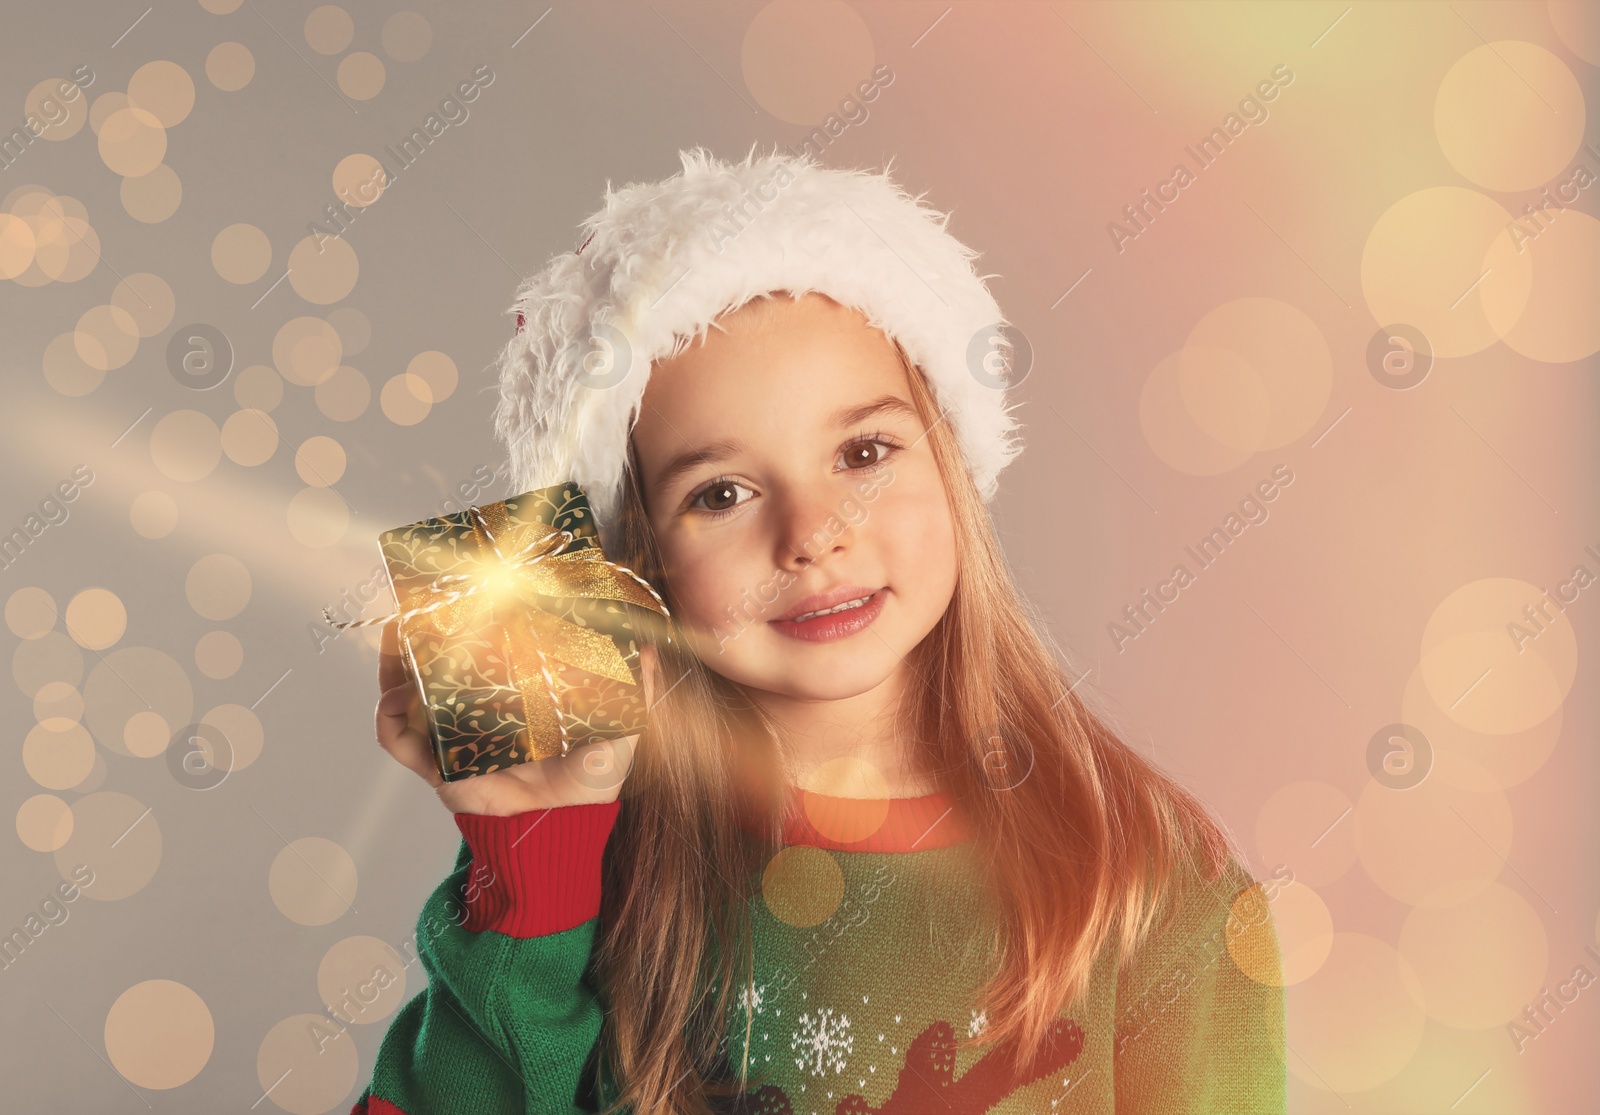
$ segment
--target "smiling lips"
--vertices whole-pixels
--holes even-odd
[[[786,636],[812,642],[827,642],[849,637],[870,625],[882,611],[886,588],[874,590],[858,586],[842,586],[827,593],[810,596],[801,600],[783,616],[769,622],[769,626]]]

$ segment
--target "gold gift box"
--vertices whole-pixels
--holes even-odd
[[[442,778],[454,781],[561,754],[590,739],[632,736],[644,728],[647,713],[640,677],[639,649],[643,642],[669,639],[670,614],[660,596],[641,577],[605,559],[586,494],[570,482],[383,532],[379,544],[399,609],[399,644],[406,667],[424,696],[431,744]]]

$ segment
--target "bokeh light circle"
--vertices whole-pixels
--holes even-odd
[[[236,557],[226,554],[213,554],[201,558],[192,565],[185,579],[186,598],[197,614],[207,619],[217,621],[229,619],[239,614],[248,603],[252,590],[252,580],[248,568]]]
[[[220,630],[206,632],[196,643],[195,660],[197,668],[204,676],[214,679],[225,679],[236,674],[243,661],[243,647],[239,639],[231,632]]]
[[[153,877],[161,861],[163,848],[162,835],[156,814],[136,798],[116,791],[98,791],[84,796],[72,804],[75,820],[71,838],[52,854],[62,879],[74,880],[74,873],[85,867],[93,875],[93,882],[82,887],[82,894],[97,901],[117,901],[140,891]]]
[[[166,60],[155,60],[140,66],[129,79],[127,93],[130,105],[149,111],[162,127],[170,129],[185,120],[192,109],[195,99],[194,81],[183,67],[174,62]]]
[[[5,606],[5,619],[8,628],[21,639],[38,639],[53,630],[58,618],[58,612],[54,599],[48,591],[36,586],[27,586],[15,590],[7,598]]]
[[[106,304],[91,307],[79,316],[74,332],[74,343],[79,355],[89,367],[103,371],[115,370],[127,364],[137,350],[140,333],[137,322],[129,312],[115,305]]]
[[[107,167],[119,175],[135,177],[149,173],[162,163],[167,149],[166,131],[156,116],[148,110],[130,104],[109,114],[98,130],[98,144],[100,156]]]
[[[200,480],[211,474],[222,457],[220,432],[214,421],[203,412],[186,409],[171,412],[157,421],[150,436],[150,451],[153,462],[160,473],[171,480],[188,483]]]
[[[166,163],[160,163],[144,174],[124,177],[119,188],[119,197],[125,213],[144,224],[158,224],[170,218],[181,204],[183,193],[182,182],[174,169]]]
[[[354,21],[346,10],[336,5],[322,5],[311,11],[305,20],[303,31],[307,45],[320,54],[331,56],[343,52],[352,42],[354,34]]]
[[[103,650],[115,644],[126,631],[127,615],[125,606],[117,594],[108,589],[96,586],[79,591],[67,604],[64,615],[64,624],[69,635],[85,649]]]
[[[239,91],[249,84],[255,74],[255,59],[250,49],[240,42],[226,41],[216,45],[208,54],[205,64],[206,76],[217,89],[227,92]]]
[[[234,398],[241,408],[270,412],[276,408],[282,400],[284,391],[282,379],[275,370],[265,365],[257,365],[246,367],[234,379]]]
[[[339,1023],[323,1015],[306,1013],[289,1016],[273,1026],[263,1038],[257,1056],[257,1078],[260,1089],[279,1108],[294,1115],[323,1115],[345,1101],[358,1080],[359,1061],[354,1038]]]
[[[247,407],[236,411],[225,420],[220,435],[223,451],[232,462],[246,467],[259,466],[272,458],[280,442],[280,438],[275,421],[263,411]]]
[[[89,776],[95,757],[95,746],[89,732],[79,723],[69,723],[58,727],[36,724],[24,738],[21,750],[23,768],[31,779],[44,789],[61,791],[75,788]]]
[[[278,372],[289,382],[303,386],[316,386],[331,376],[339,366],[343,350],[339,333],[325,320],[309,315],[292,318],[278,330],[273,343],[273,362]]]
[[[168,493],[156,490],[140,493],[130,504],[129,518],[133,529],[144,538],[157,539],[169,536],[177,524],[178,512],[176,503]]]
[[[398,426],[413,426],[424,420],[430,412],[432,404],[432,391],[425,379],[408,372],[391,377],[385,384],[380,395],[380,405],[385,417]]]
[[[1583,212],[1571,209],[1558,212],[1536,236],[1518,245],[1531,258],[1532,284],[1521,306],[1514,297],[1503,297],[1500,286],[1486,282],[1481,292],[1487,318],[1511,349],[1540,362],[1558,364],[1582,360],[1600,351],[1600,315],[1593,308],[1600,303],[1600,221]],[[1491,264],[1510,252],[1501,242]]]
[[[369,52],[356,51],[344,56],[337,69],[337,82],[341,91],[349,98],[360,101],[369,100],[381,93],[386,81],[386,69],[381,59]]]
[[[382,1021],[404,1003],[407,983],[405,958],[384,940],[372,936],[358,935],[342,939],[328,949],[318,966],[316,980],[321,1000],[335,1016],[346,1023],[367,1024]]]
[[[355,863],[346,850],[334,841],[319,837],[304,837],[291,842],[275,855],[268,874],[268,887],[273,903],[283,915],[291,921],[304,926],[318,926],[330,923],[351,909],[357,890],[357,873]]]
[[[355,208],[363,208],[372,204],[381,198],[389,183],[387,171],[379,160],[366,153],[356,153],[344,157],[335,167],[332,178],[334,192],[344,201]]]
[[[201,717],[200,723],[222,733],[228,754],[224,755],[214,753],[211,742],[203,736],[198,737],[200,746],[210,767],[235,771],[246,768],[259,758],[264,745],[264,730],[259,718],[250,708],[237,704],[223,704],[213,708]]]
[[[404,10],[392,14],[385,20],[380,35],[380,40],[386,54],[395,61],[408,62],[417,61],[426,55],[431,47],[433,39],[432,27],[424,16],[416,11]]]
[[[1424,682],[1437,707],[1464,727],[1489,735],[1524,732],[1549,719],[1569,695],[1577,672],[1577,645],[1573,628],[1563,611],[1545,600],[1543,589],[1511,577],[1476,580],[1454,591],[1436,606],[1423,632],[1420,661]]]
[[[842,872],[832,854],[824,849],[806,845],[794,845],[782,849],[771,858],[763,872],[762,894],[766,907],[776,919],[791,926],[806,927],[819,924],[834,914],[843,898],[844,884]]]
[[[366,412],[371,400],[371,387],[365,376],[355,368],[342,364],[326,379],[317,385],[314,392],[316,405],[323,415],[334,421],[345,422],[352,421]]]
[[[1531,256],[1513,251],[1507,230],[1512,214],[1482,193],[1460,187],[1442,186],[1421,189],[1395,202],[1378,218],[1368,235],[1361,258],[1361,284],[1369,311],[1379,323],[1405,323],[1429,337],[1436,357],[1459,357],[1479,352],[1500,338],[1487,315],[1478,288],[1487,283],[1508,314],[1520,314],[1532,284]],[[1496,249],[1493,260],[1485,266],[1492,249]]]
[[[74,685],[61,681],[51,681],[40,687],[33,697],[33,710],[35,718],[40,724],[58,730],[82,721],[84,703],[82,694]]]
[[[291,251],[288,261],[290,286],[306,301],[319,305],[327,305],[341,300],[349,294],[359,277],[359,262],[354,249],[346,239],[327,236],[309,236],[300,240]]]
[[[1423,987],[1429,1016],[1458,1029],[1479,1030],[1502,1026],[1519,1017],[1527,1004],[1538,998],[1547,974],[1550,952],[1545,928],[1536,909],[1517,892],[1496,883],[1458,905],[1442,908],[1416,908],[1407,917],[1400,932],[1399,952],[1416,971]]]
[[[1580,85],[1560,58],[1535,43],[1513,39],[1481,44],[1459,58],[1442,79],[1435,98],[1434,125],[1440,148],[1451,165],[1471,182],[1500,193],[1538,188],[1560,172],[1574,157],[1582,140],[1585,123],[1585,105]]]
[[[140,758],[151,758],[160,756],[166,751],[173,734],[173,726],[159,713],[152,710],[136,712],[128,718],[123,730],[123,744],[128,754]]]
[[[35,84],[24,98],[23,109],[24,119],[33,118],[40,126],[36,138],[57,142],[71,138],[81,129],[88,117],[88,98],[74,82],[65,78],[49,78]],[[25,125],[29,134],[34,135],[34,129]]]
[[[215,1044],[215,1029],[212,1014],[202,998],[187,985],[164,979],[151,979],[128,988],[112,1003],[104,1025],[105,1048],[112,1065],[132,1084],[149,1089],[170,1089],[182,1086],[197,1076],[209,1060]]]
[[[855,756],[843,756],[824,762],[809,772],[803,780],[802,808],[810,824],[825,837],[843,843],[854,843],[864,839],[881,829],[887,818],[890,806],[888,784],[875,764]]]
[[[240,222],[226,226],[215,235],[211,247],[211,261],[216,273],[226,281],[239,285],[253,283],[264,275],[271,264],[272,250],[270,241],[264,232],[254,225]]]
[[[312,487],[329,487],[337,483],[343,476],[347,465],[347,456],[343,447],[336,439],[323,435],[315,435],[301,443],[295,453],[295,468],[301,480]]]
[[[71,836],[73,829],[73,815],[70,805],[61,798],[51,794],[35,794],[25,800],[19,808],[15,821],[15,828],[22,843],[33,851],[52,852],[62,847]]]
[[[428,399],[431,404],[438,404],[449,398],[458,384],[459,374],[456,364],[447,354],[433,350],[420,353],[409,362],[406,371],[426,383],[428,390]]]

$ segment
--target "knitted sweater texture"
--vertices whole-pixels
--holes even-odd
[[[771,1115],[1277,1115],[1285,1111],[1284,1013],[1276,940],[1262,890],[1236,860],[1215,880],[1187,870],[1177,881],[1171,917],[1120,967],[1107,946],[1086,994],[1064,1010],[1022,1074],[1012,1075],[1008,1049],[990,1041],[957,1050],[956,1039],[981,1034],[988,1023],[975,996],[988,974],[995,919],[979,846],[943,794],[870,803],[884,819],[868,837],[841,843],[863,803],[793,790],[784,829],[785,871],[802,881],[800,904],[770,903],[758,886],[750,902],[755,977],[727,1018],[723,1045],[732,1073],[749,1081],[736,1110]],[[621,806],[616,802],[542,810],[510,817],[455,815],[463,839],[455,868],[425,902],[418,924],[418,954],[430,985],[407,1002],[388,1026],[370,1079],[351,1115],[562,1115],[599,1110],[584,1073],[604,1020],[588,971],[600,905],[601,856]]]

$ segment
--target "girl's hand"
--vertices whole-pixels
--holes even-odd
[[[507,816],[534,810],[586,803],[603,803],[616,800],[627,775],[638,736],[593,741],[572,749],[567,755],[519,764],[503,770],[452,782],[445,781],[436,768],[427,733],[422,697],[413,678],[407,674],[399,649],[397,621],[392,620],[382,628],[378,675],[380,695],[376,710],[376,740],[391,756],[426,780],[451,812]],[[641,647],[641,669],[647,707],[653,703],[656,659],[655,647]]]

